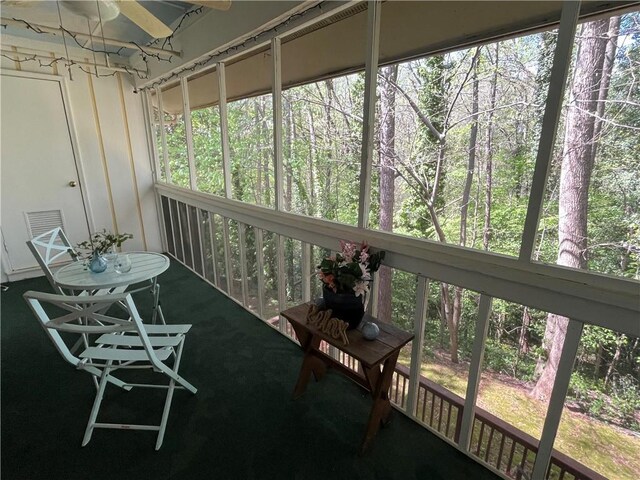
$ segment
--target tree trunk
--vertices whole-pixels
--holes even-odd
[[[486,160],[485,167],[485,204],[483,234],[483,249],[488,251],[491,234],[491,203],[492,201],[493,147],[492,143],[493,139],[493,117],[496,104],[499,57],[499,43],[496,43],[495,50],[495,61],[490,90],[490,100],[489,111],[487,119],[487,127],[485,153]]]
[[[602,130],[605,107],[610,85],[612,71],[617,48],[617,41],[620,24],[620,16],[616,16],[609,19],[609,26],[607,34],[607,43],[603,62],[602,77],[599,88],[598,97],[598,102],[596,108],[596,115],[594,127],[594,132],[591,156],[592,163],[595,162],[597,147],[599,143]]]
[[[380,155],[379,191],[380,199],[380,230],[389,232],[393,231],[393,222],[395,187],[395,133],[396,126],[395,122],[396,92],[394,85],[397,79],[398,71],[398,65],[382,68],[382,76],[385,80],[382,85],[381,96]],[[378,308],[377,313],[379,318],[385,321],[391,320],[391,308],[392,270],[388,267],[382,266],[379,270],[378,279]]]
[[[314,120],[312,111],[308,110],[308,119],[310,140],[309,145],[309,160],[308,164],[309,172],[309,205],[308,210],[306,213],[311,216],[315,214],[316,197],[315,176],[315,160],[317,153],[316,137]]]
[[[524,307],[522,316],[522,320],[521,329],[519,337],[519,355],[527,354],[529,351],[529,336],[528,332],[531,321],[531,317],[528,307]]]
[[[583,25],[574,76],[566,122],[559,193],[559,249],[557,264],[574,268],[583,269],[587,266],[586,249],[587,245],[587,215],[588,193],[593,166],[592,147],[594,136],[594,114],[597,108],[599,89],[607,41],[605,35],[609,24],[608,20],[598,20]],[[547,358],[541,375],[531,393],[535,398],[548,399],[552,391],[569,319],[555,314],[548,314],[543,344],[543,348],[547,351]]]
[[[475,166],[478,129],[478,107],[479,83],[477,73],[477,69],[480,51],[478,47],[472,60],[473,64],[472,71],[472,121],[469,142],[468,161],[466,177],[463,193],[460,212],[460,245],[465,247],[467,239],[467,227],[468,207]]]
[[[598,342],[596,350],[596,357],[594,367],[594,379],[597,381],[599,377],[602,363],[603,355],[603,344],[600,342]]]
[[[460,312],[462,289],[455,287],[453,302],[450,296],[450,285],[443,283],[441,285],[441,303],[449,332],[450,340],[450,355],[452,363],[458,363],[458,326],[457,322],[459,318],[459,312]]]
[[[624,334],[618,334],[616,338],[616,349],[613,357],[608,369],[605,377],[604,384],[605,388],[607,388],[612,378],[613,374],[620,359],[622,348],[621,349],[623,342]]]

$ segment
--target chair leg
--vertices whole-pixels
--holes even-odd
[[[108,380],[110,370],[111,370],[112,361],[108,361],[107,364],[102,372],[98,389],[86,429],[82,444],[83,447],[87,445],[91,439],[98,413],[104,394]]]
[[[170,409],[175,388],[176,380],[180,378],[177,372],[179,368],[184,344],[184,337],[177,348],[175,362],[172,370],[170,370],[173,375],[170,378],[168,389],[158,435],[155,449],[158,450],[162,445],[168,419]],[[191,393],[195,393],[195,387],[182,379],[181,384],[184,383],[188,384],[183,386],[189,390],[194,389]]]
[[[165,319],[162,311],[159,299],[160,291],[160,284],[158,284],[156,280],[152,285],[151,291],[153,295],[153,299],[154,303],[152,319],[152,324],[156,324],[157,318],[159,317],[162,324],[166,325]]]
[[[130,391],[133,387],[124,382],[113,375],[109,375],[106,381],[127,391]],[[100,377],[102,373],[98,368],[88,366],[84,366],[83,369],[92,375],[97,390],[98,384],[96,377]]]
[[[155,450],[159,450],[163,442],[165,432],[174,391],[175,389],[175,381],[171,378],[169,385],[166,398],[159,430],[156,443]]]

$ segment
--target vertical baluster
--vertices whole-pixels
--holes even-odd
[[[492,442],[495,430],[495,429],[493,426],[489,434],[485,455],[484,460],[488,463],[489,456]]]
[[[427,395],[428,393],[425,386],[425,388],[420,388],[423,392],[423,397],[422,408],[421,419],[425,424],[426,413]]]
[[[206,279],[205,254],[204,247],[205,243],[204,240],[204,236],[202,228],[201,229],[203,220],[200,209],[196,208],[196,214],[198,231],[200,250],[200,257],[202,272],[202,276]]]
[[[447,402],[448,407],[447,410],[447,418],[445,435],[448,439],[449,433],[451,422],[452,405],[451,402]]]
[[[496,469],[500,471],[500,468],[502,460],[502,456],[506,438],[504,432],[500,435],[502,436],[498,453],[496,465]]]
[[[259,228],[255,228],[256,250],[257,276],[258,300],[258,316],[264,320],[264,291],[265,287],[264,272],[264,253],[263,230]],[[288,331],[292,331],[290,327]]]
[[[481,422],[480,432],[479,433],[478,446],[476,452],[476,456],[479,456],[482,444],[484,433],[485,422]]]
[[[456,409],[456,425],[454,435],[454,442],[458,443],[460,438],[462,422],[462,414],[461,407],[457,406]],[[473,426],[472,428],[472,434],[473,432]]]
[[[506,467],[506,472],[510,472],[513,464],[513,459],[515,452],[516,444],[515,439],[510,437],[511,442],[512,442],[509,456],[508,461]]]
[[[435,392],[432,392],[431,399],[431,410],[429,424],[430,427],[433,427],[433,420],[435,409],[435,401],[436,395],[435,397]]]
[[[444,400],[441,396],[440,398],[439,415],[438,422],[438,426],[437,431],[439,432],[441,431],[443,412],[443,406]]]
[[[217,269],[217,259],[215,237],[216,233],[215,220],[214,214],[212,212],[208,212],[209,218],[210,245],[212,255],[212,262],[213,282],[216,287],[219,287],[219,281]]]
[[[522,459],[520,463],[520,467],[523,472],[524,472],[524,468],[526,463],[526,459],[529,451],[528,448],[523,446],[524,450],[523,449],[523,454]]]
[[[229,219],[225,217],[222,217],[223,225],[224,248],[225,254],[225,268],[227,288],[227,294],[229,297],[233,297],[233,282],[232,280],[233,274],[231,266],[231,249],[229,239]]]
[[[177,251],[175,237],[175,223],[173,216],[172,201],[173,200],[167,197],[167,206],[169,213],[169,219],[171,227],[171,233],[172,239],[173,251],[170,251],[171,255],[172,253],[177,259]]]
[[[237,222],[240,257],[241,281],[241,289],[243,304],[246,307],[248,307],[248,286],[246,258],[246,225],[243,223]]]
[[[187,265],[194,271],[196,271],[195,266],[195,262],[193,250],[193,243],[194,241],[192,237],[191,222],[191,216],[190,214],[191,206],[185,203],[185,214],[187,222],[187,231],[189,242],[189,249],[191,261],[191,265]]]

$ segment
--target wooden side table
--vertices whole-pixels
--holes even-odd
[[[381,424],[388,424],[391,411],[391,404],[389,398],[389,389],[400,349],[414,338],[413,334],[404,331],[390,324],[378,321],[369,315],[365,315],[364,321],[373,321],[380,327],[380,335],[373,341],[365,340],[360,331],[354,329],[347,332],[350,345],[345,345],[339,340],[334,339],[308,324],[306,318],[309,304],[305,303],[280,312],[290,323],[296,334],[304,352],[304,358],[293,394],[294,400],[303,394],[312,372],[317,382],[321,379],[328,367],[334,368],[353,380],[371,393],[373,402],[363,441],[360,448],[360,455],[367,451]],[[363,373],[356,372],[320,350],[320,344],[322,340],[336,347],[360,362]]]

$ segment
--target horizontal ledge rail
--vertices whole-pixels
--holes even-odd
[[[364,241],[378,249],[386,250],[385,265],[438,281],[456,285],[498,298],[568,317],[631,335],[640,337],[640,281],[614,277],[592,272],[575,270],[555,265],[522,262],[515,258],[427,240],[407,237],[391,233],[360,228],[321,219],[293,214],[157,182],[156,187],[159,193],[175,200],[275,233],[330,249],[339,250],[339,240]]]

